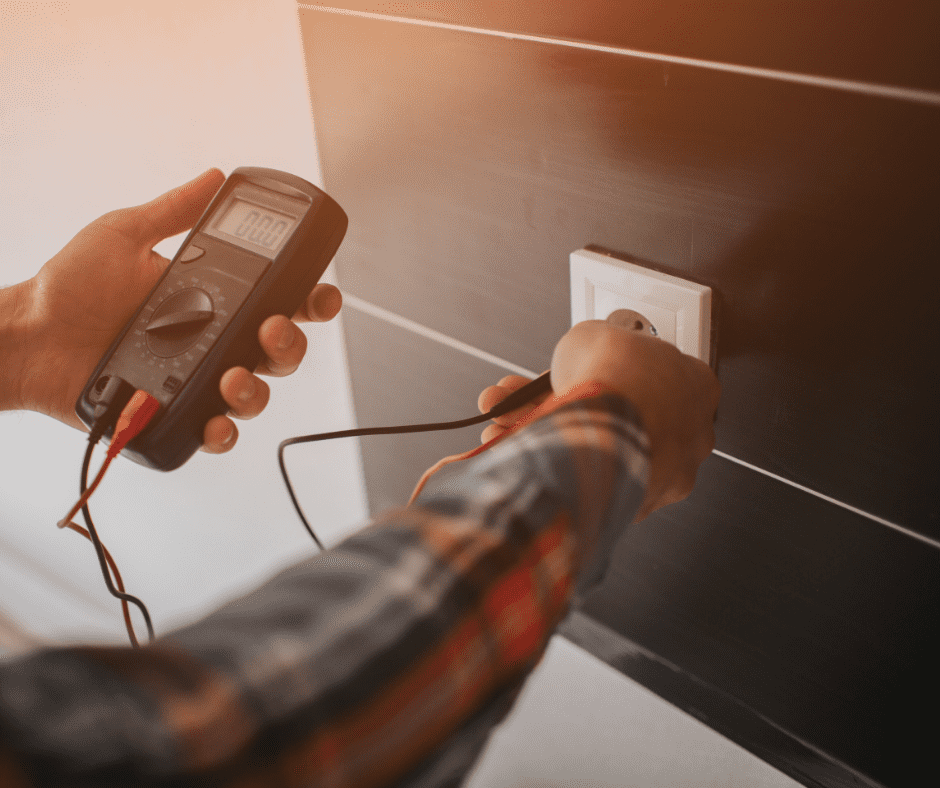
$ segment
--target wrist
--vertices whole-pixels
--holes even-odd
[[[24,384],[29,358],[36,350],[36,336],[32,312],[32,289],[30,281],[26,281],[0,289],[0,411],[22,409],[26,407],[24,396]]]
[[[81,427],[81,423],[74,414],[66,401],[64,376],[66,369],[61,355],[50,352],[48,321],[43,318],[34,280],[28,280],[0,290],[0,410],[31,410],[43,413],[73,426]]]

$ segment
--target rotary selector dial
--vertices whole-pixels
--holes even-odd
[[[154,355],[164,358],[169,358],[185,352],[197,342],[214,316],[212,300],[202,289],[192,287],[174,293],[169,296],[156,308],[145,330],[147,345]]]

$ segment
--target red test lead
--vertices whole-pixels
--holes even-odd
[[[69,526],[73,517],[80,511],[97,487],[114,457],[135,437],[144,429],[159,409],[159,403],[153,396],[142,390],[137,390],[121,413],[114,430],[114,436],[108,448],[106,458],[93,482],[63,519],[58,522],[58,527],[63,528]]]

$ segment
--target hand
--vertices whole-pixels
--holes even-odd
[[[708,365],[647,333],[634,330],[637,314],[620,309],[604,321],[585,321],[574,326],[557,344],[552,359],[551,376],[554,393],[561,394],[582,383],[594,381],[613,389],[631,402],[639,413],[650,441],[650,477],[646,496],[635,521],[642,520],[657,509],[685,498],[693,488],[699,466],[714,448],[714,419],[721,391],[720,383]],[[485,412],[528,381],[520,376],[509,376],[482,392],[478,402],[481,412]],[[541,403],[535,402],[496,420],[483,434],[484,439],[494,438]]]
[[[721,391],[720,383],[708,365],[647,333],[631,329],[637,317],[636,313],[621,309],[605,321],[585,321],[574,326],[556,345],[551,366],[553,387],[560,393],[586,381],[594,381],[610,387],[630,401],[639,413],[650,441],[650,475],[646,496],[635,521],[641,520],[657,509],[685,498],[693,490],[698,468],[714,448],[714,420]]]
[[[552,394],[546,393],[523,406],[502,416],[496,417],[483,431],[481,435],[481,443],[486,443],[500,436],[549,398]],[[510,375],[503,378],[496,384],[485,389],[478,397],[478,408],[481,413],[486,413],[512,393],[532,381],[520,375]]]
[[[73,406],[92,371],[115,337],[152,288],[170,262],[152,249],[157,242],[192,228],[226,178],[218,169],[212,169],[186,184],[143,205],[107,213],[84,228],[25,285],[28,308],[28,352],[20,382],[20,407],[40,411],[76,428],[85,429]],[[291,320],[278,314],[265,321],[259,329],[259,341],[266,356],[255,372],[272,376],[287,376],[298,367],[306,351],[306,336]],[[223,374],[219,388],[235,419],[250,419],[262,412],[271,393],[267,384],[245,368],[233,368]],[[318,284],[295,315],[293,321],[329,321],[339,312],[343,298],[333,285]],[[230,450],[237,440],[237,428],[228,416],[216,416],[205,425],[203,450],[218,453]]]

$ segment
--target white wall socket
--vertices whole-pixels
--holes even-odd
[[[678,347],[681,351],[709,363],[711,350],[711,288],[581,248],[570,255],[570,276],[572,324],[591,319],[605,320],[616,309],[632,309],[646,317],[654,326],[659,337]]]

